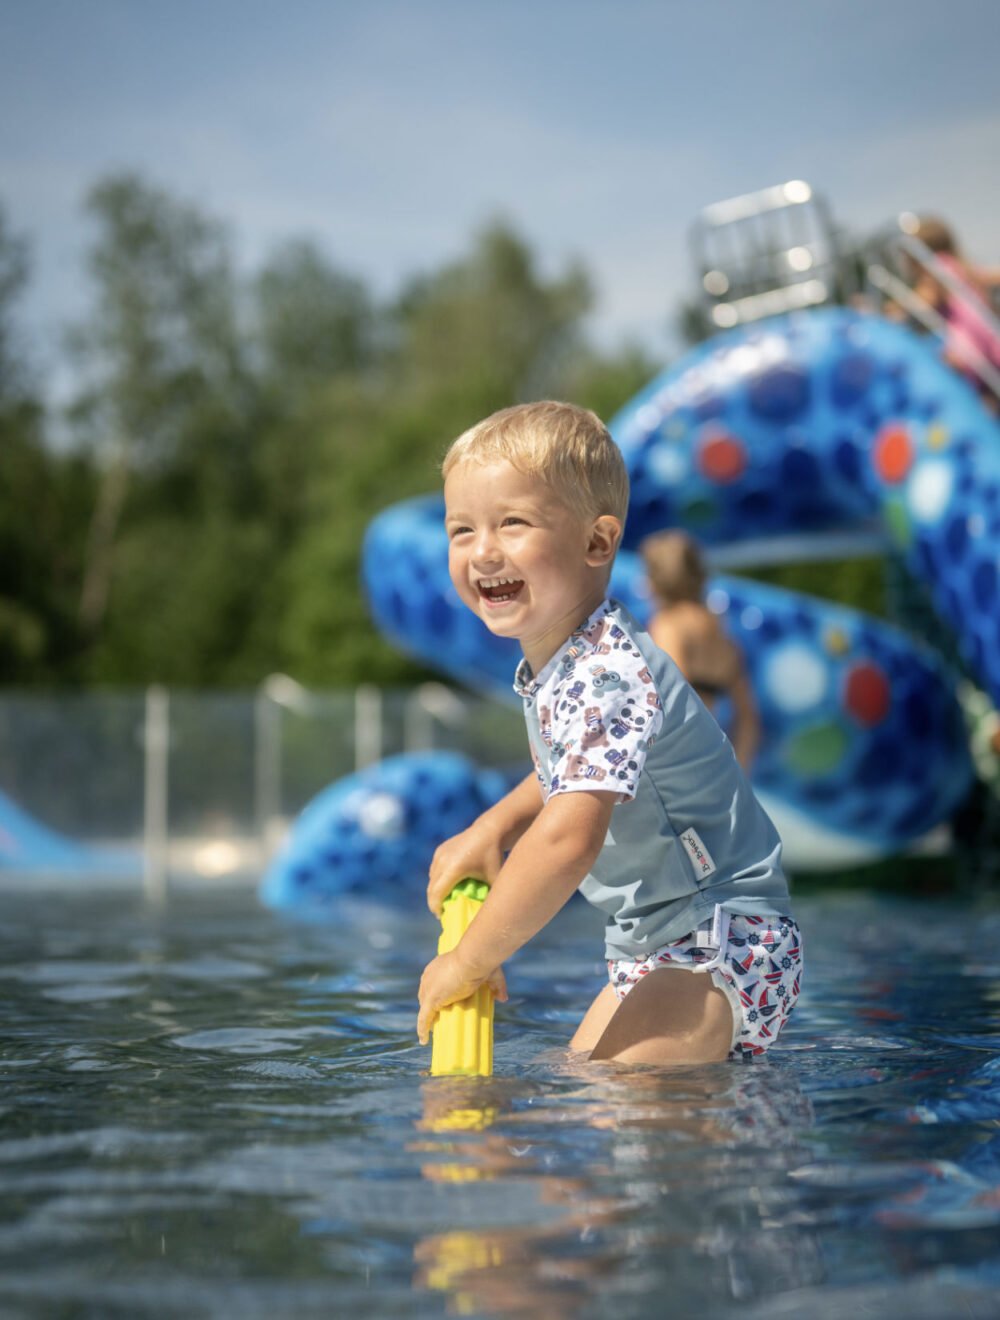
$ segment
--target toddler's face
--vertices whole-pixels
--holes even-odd
[[[446,523],[449,539],[449,574],[462,601],[483,619],[494,634],[517,639],[536,674],[576,627],[602,602],[605,585],[604,568],[611,556],[594,549],[594,526],[614,519],[585,520],[560,502],[546,483],[523,474],[505,461],[487,464],[467,462],[452,470],[445,483]]]

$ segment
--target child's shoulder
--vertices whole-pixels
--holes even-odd
[[[557,670],[556,678],[563,678],[581,668],[616,660],[626,661],[641,657],[641,651],[635,640],[630,623],[615,602],[610,602],[604,612],[590,620],[569,638]]]
[[[630,626],[630,621],[612,608],[589,627],[576,634],[564,653],[553,686],[555,713],[566,719],[577,719],[589,724],[595,723],[595,713],[619,707],[634,697],[644,708],[658,705],[654,676]]]

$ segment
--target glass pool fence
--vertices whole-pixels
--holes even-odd
[[[251,882],[259,876],[295,818],[310,799],[332,782],[392,755],[431,748],[457,750],[484,764],[507,765],[524,759],[522,719],[515,709],[433,682],[402,691],[363,686],[353,690],[308,690],[287,675],[275,674],[251,692],[198,692],[152,687],[146,690],[65,695],[0,692],[0,879],[5,886],[61,879],[71,883],[81,870],[106,880],[114,870],[144,885],[152,898],[163,898],[171,882]],[[101,875],[100,858],[121,862]]]

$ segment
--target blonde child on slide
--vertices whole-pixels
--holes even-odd
[[[457,438],[443,462],[450,577],[461,599],[495,634],[518,639],[523,653],[514,684],[522,699],[535,771],[464,831],[439,846],[431,864],[427,898],[435,914],[458,879],[479,876],[491,887],[485,903],[455,950],[430,961],[419,984],[418,1037],[425,1044],[440,1009],[487,982],[503,1000],[507,996],[501,964],[545,926],[577,889],[604,914],[609,983],[597,994],[570,1043],[594,1060],[653,1063],[696,1063],[763,1055],[779,1034],[800,992],[801,950],[781,863],[781,841],[749,787],[727,739],[677,667],[606,590],[628,507],[628,480],[620,452],[595,414],[568,404],[549,402],[506,408]]]

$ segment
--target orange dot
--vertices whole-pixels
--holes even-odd
[[[899,484],[908,473],[914,461],[914,449],[909,432],[905,426],[899,423],[890,423],[881,429],[876,438],[873,451],[873,462],[877,473],[888,484]]]
[[[888,713],[891,703],[891,695],[889,683],[883,671],[872,662],[862,662],[853,667],[847,677],[843,704],[859,723],[868,727],[881,723]]]
[[[740,440],[724,432],[716,431],[707,436],[700,448],[698,463],[703,474],[715,483],[726,484],[734,481],[742,476],[748,466],[748,456],[744,445]]]

